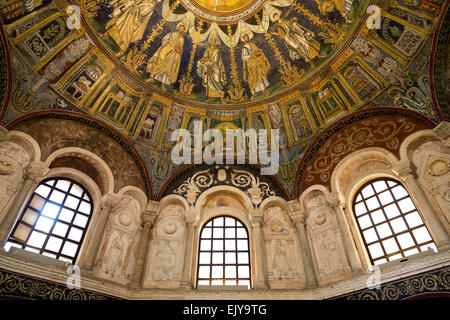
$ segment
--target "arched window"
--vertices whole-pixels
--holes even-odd
[[[250,287],[250,268],[249,239],[247,230],[243,224],[235,218],[228,216],[221,216],[211,219],[206,223],[201,231],[199,246],[198,269],[197,286],[208,285],[241,285]]]
[[[370,181],[362,187],[357,194],[353,203],[353,210],[360,230],[371,260],[372,264],[379,264],[394,260],[426,250],[430,248],[437,250],[432,238],[418,210],[403,185],[397,181],[390,179],[384,178]]]
[[[19,220],[13,229],[8,240],[5,245],[5,250],[9,250],[12,246],[20,248],[57,259],[74,263],[79,252],[79,249],[84,237],[92,212],[92,201],[91,197],[85,188],[81,185],[71,180],[64,178],[53,178],[42,181],[35,190],[29,200]]]

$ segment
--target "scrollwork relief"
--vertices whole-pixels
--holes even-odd
[[[184,197],[192,205],[194,205],[200,193],[213,185],[221,185],[219,184],[231,185],[245,191],[245,192],[250,198],[253,204],[257,207],[265,198],[276,195],[275,193],[270,187],[268,183],[262,181],[249,171],[236,169],[231,169],[227,166],[223,169],[215,170],[212,174],[210,169],[197,172],[191,177],[185,180],[174,192]]]
[[[306,169],[306,174],[305,181],[313,181],[317,176],[322,183],[329,181],[333,169],[342,158],[354,151],[367,147],[372,147],[378,145],[382,145],[389,150],[397,150],[401,142],[398,137],[407,133],[411,133],[415,129],[415,125],[406,119],[400,118],[395,120],[385,119],[378,117],[361,120],[360,123],[351,125],[338,132],[333,138],[328,140],[317,153],[315,159]]]

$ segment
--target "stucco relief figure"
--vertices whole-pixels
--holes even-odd
[[[299,24],[295,17],[289,21],[281,20],[279,13],[273,13],[273,20],[277,22],[277,32],[273,34],[280,36],[279,37],[283,40],[289,51],[290,59],[295,60],[302,58],[307,62],[313,63],[312,59],[319,55],[320,47],[320,43],[314,39],[314,33]]]
[[[272,265],[274,276],[279,279],[287,279],[289,271],[292,271],[289,264],[289,260],[286,251],[288,247],[286,241],[276,240],[274,245],[273,252]]]
[[[124,284],[128,284],[131,280],[133,276],[136,262],[137,246],[140,240],[142,229],[140,217],[139,206],[136,199],[128,195],[124,195],[116,205],[112,209],[109,217],[104,236],[93,271],[97,276]]]
[[[170,246],[169,241],[165,241],[162,249],[158,251],[155,257],[156,262],[155,269],[153,276],[153,280],[172,280],[174,277],[174,270],[176,261],[176,257],[175,252]]]
[[[112,18],[106,25],[106,32],[115,42],[119,46],[120,51],[117,55],[123,55],[128,48],[130,44],[142,39],[142,37],[153,11],[155,0],[114,0],[110,2],[114,10],[110,16]]]
[[[321,266],[321,270],[325,273],[331,273],[340,269],[341,267],[341,263],[339,255],[337,251],[336,245],[333,240],[329,238],[327,232],[325,232],[319,236],[319,247],[321,251],[320,258],[319,258]]]
[[[122,233],[118,232],[113,239],[106,253],[105,258],[103,264],[103,268],[104,272],[112,276],[114,276],[117,269],[122,267],[122,252],[124,245],[122,235]]]
[[[208,98],[206,102],[210,102],[211,98],[219,97],[223,104],[223,100],[225,92],[224,90],[226,83],[226,75],[224,66],[222,58],[220,51],[216,46],[216,39],[212,38],[210,42],[210,47],[206,51],[203,57],[197,64],[197,71],[199,75],[202,79],[203,85],[206,89],[206,94]]]
[[[150,75],[151,81],[158,80],[162,85],[162,90],[167,90],[166,86],[176,82],[179,70],[181,60],[181,56],[183,52],[184,39],[183,34],[186,29],[185,25],[179,24],[176,32],[171,32],[164,37],[161,45],[156,52],[150,59],[148,62],[146,70]]]
[[[19,162],[24,169],[29,163],[30,161],[30,158],[27,152],[20,145],[8,141],[0,143],[0,154],[3,154]]]
[[[270,64],[264,53],[253,43],[250,41],[253,34],[249,32],[242,35],[242,40],[245,44],[242,50],[241,57],[244,62],[244,81],[248,82],[249,87],[252,95],[251,100],[253,100],[255,96],[259,91],[266,95],[265,89],[270,85],[267,79],[267,73],[270,67]]]

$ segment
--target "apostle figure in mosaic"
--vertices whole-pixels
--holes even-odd
[[[314,39],[314,33],[299,24],[295,17],[289,21],[281,20],[279,13],[275,12],[272,17],[272,20],[277,23],[276,27],[278,31],[274,34],[280,37],[286,45],[289,51],[290,59],[295,60],[302,58],[307,62],[311,62],[317,56],[319,56],[320,44],[317,40]]]
[[[120,50],[117,56],[123,55],[128,48],[130,44],[142,39],[143,34],[153,11],[155,0],[114,0],[109,3],[113,7],[113,11],[110,15],[111,19],[106,25],[106,32],[115,42],[119,46]]]
[[[270,67],[270,64],[264,53],[253,43],[250,41],[253,36],[252,32],[247,32],[242,35],[241,40],[245,43],[241,53],[241,57],[244,62],[243,70],[244,76],[244,81],[248,82],[249,87],[252,95],[251,100],[253,100],[257,92],[261,92],[266,95],[265,89],[270,85],[267,79],[267,73]]]
[[[183,52],[184,39],[183,34],[185,32],[186,28],[184,24],[178,24],[176,32],[171,32],[164,37],[161,45],[156,52],[148,62],[146,70],[150,75],[150,80],[152,81],[156,80],[162,83],[162,91],[166,91],[166,85],[170,85],[175,82],[176,82],[179,70],[181,60],[181,56]]]
[[[206,94],[208,98],[206,102],[211,101],[211,98],[219,97],[224,104],[223,100],[225,92],[224,90],[226,83],[226,75],[220,51],[216,46],[216,38],[212,38],[210,41],[210,47],[206,50],[204,55],[202,59],[197,63],[197,70],[198,74],[202,79],[203,86],[206,88]]]

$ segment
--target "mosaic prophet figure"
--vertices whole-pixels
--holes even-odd
[[[151,74],[151,80],[159,80],[162,84],[162,90],[166,91],[166,86],[176,82],[179,70],[181,60],[181,56],[183,52],[184,39],[183,34],[186,29],[185,25],[179,24],[176,32],[171,32],[164,37],[161,45],[156,52],[148,62],[146,70]]]
[[[257,92],[261,92],[266,95],[265,89],[270,85],[266,77],[268,71],[270,67],[270,63],[264,54],[255,44],[251,42],[252,33],[246,33],[242,35],[242,39],[245,43],[242,52],[241,56],[244,63],[244,81],[248,82],[250,89],[252,95],[251,100],[253,100]]]
[[[202,59],[197,63],[197,71],[199,75],[202,79],[203,85],[206,89],[206,93],[208,98],[207,102],[209,102],[212,98],[216,97],[220,97],[223,104],[224,93],[225,95],[224,88],[226,84],[226,75],[225,70],[220,51],[216,46],[216,39],[212,38],[210,42],[210,47],[206,50],[204,55]]]

